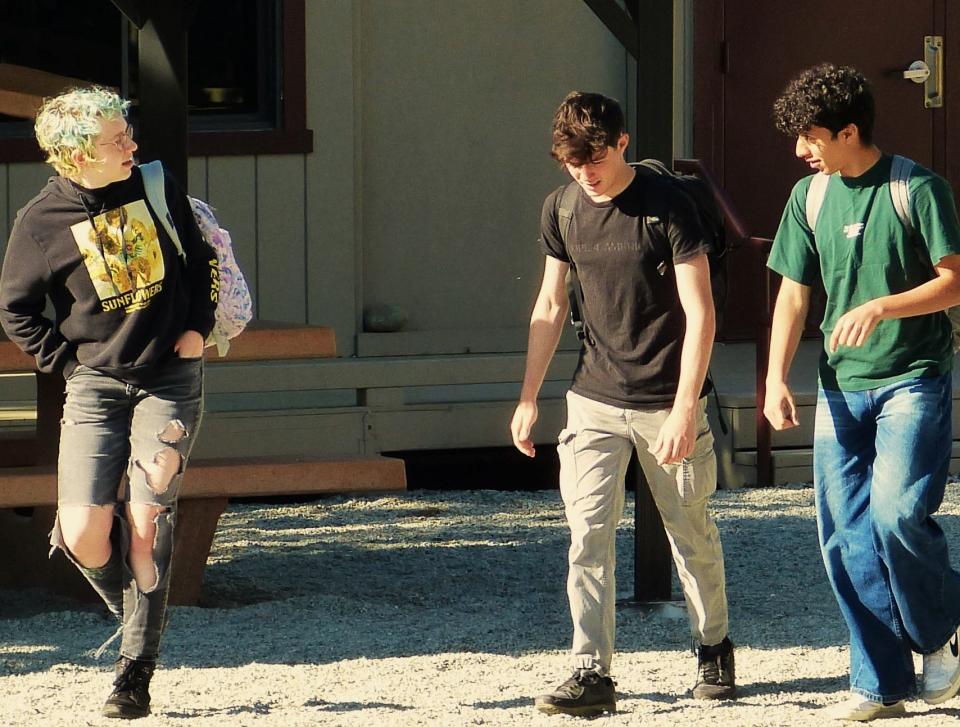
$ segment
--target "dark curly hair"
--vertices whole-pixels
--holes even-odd
[[[867,145],[872,143],[875,112],[874,98],[868,82],[861,72],[851,67],[824,63],[803,71],[791,81],[773,105],[773,115],[777,129],[788,136],[797,137],[815,126],[827,128],[835,138],[838,132],[851,123],[857,126],[861,143]]]
[[[574,91],[568,94],[556,111],[553,119],[551,156],[562,164],[569,162],[576,164],[584,164],[603,152],[609,146],[615,146],[625,130],[624,114],[617,101],[599,94]]]

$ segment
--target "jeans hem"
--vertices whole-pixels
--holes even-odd
[[[920,648],[915,644],[913,644],[913,650],[920,655],[929,655],[938,651],[948,644],[953,635],[960,629],[960,620],[954,624],[951,630],[949,630],[943,640],[939,641],[940,645],[933,648],[924,650]]]
[[[851,685],[850,690],[851,693],[864,697],[870,701],[880,703],[907,700],[917,696],[918,692],[916,686],[909,690],[899,693],[895,693],[891,695],[881,695],[874,692]]]

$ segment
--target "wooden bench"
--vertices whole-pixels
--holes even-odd
[[[192,460],[185,473],[178,508],[170,602],[182,605],[196,604],[216,527],[230,497],[317,494],[341,492],[399,491],[407,488],[403,460],[378,456],[336,458],[268,457]],[[52,527],[56,509],[56,458],[63,404],[63,378],[37,373],[37,416],[35,437],[9,437],[0,442],[0,547],[6,555],[0,561],[0,585],[16,587],[42,585],[57,591],[94,601],[95,595],[73,566],[60,556],[48,561],[47,535]],[[322,358],[335,356],[334,332],[326,327],[256,322],[232,343],[228,357],[209,356],[208,366],[222,362]],[[33,371],[34,362],[7,340],[0,337],[0,373]]]

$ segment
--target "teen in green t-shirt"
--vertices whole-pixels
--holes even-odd
[[[874,101],[867,80],[855,69],[824,64],[804,71],[790,83],[774,106],[777,127],[796,140],[796,155],[816,172],[828,176],[819,210],[807,208],[813,176],[798,181],[787,204],[767,265],[783,277],[774,312],[764,413],[777,431],[798,425],[796,407],[786,381],[808,311],[811,287],[819,276],[828,296],[821,328],[824,335],[814,439],[814,477],[821,548],[826,570],[851,636],[851,699],[830,709],[832,717],[860,722],[905,712],[904,701],[917,693],[912,652],[923,653],[923,700],[935,705],[951,698],[960,690],[960,575],[950,567],[944,535],[932,519],[943,497],[952,446],[952,330],[943,310],[960,302],[960,225],[948,184],[934,173],[915,165],[909,179],[910,232],[898,215],[891,192],[891,159],[873,143]]]

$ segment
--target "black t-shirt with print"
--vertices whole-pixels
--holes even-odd
[[[578,192],[566,243],[560,237],[556,207],[562,188],[550,194],[544,202],[541,219],[541,245],[545,254],[575,265],[583,289],[585,326],[588,332],[571,387],[574,392],[597,401],[628,408],[662,408],[673,404],[678,385],[685,321],[676,286],[674,265],[708,252],[697,213],[691,201],[664,179],[638,174],[627,188],[611,201],[595,203],[582,190]]]

